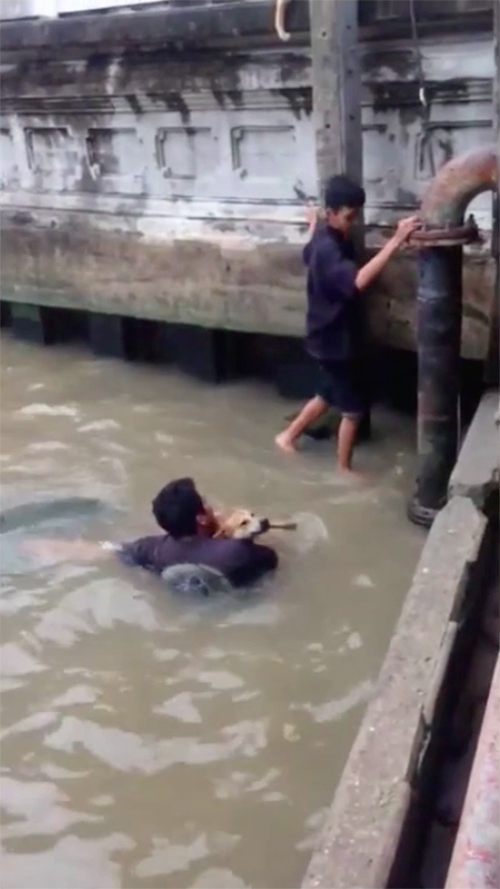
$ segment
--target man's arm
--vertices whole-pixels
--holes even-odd
[[[400,220],[398,224],[396,232],[373,258],[366,263],[358,272],[355,279],[355,285],[357,290],[363,290],[367,288],[380,273],[392,257],[409,238],[412,233],[419,227],[419,221],[417,215]]]
[[[93,562],[107,558],[110,552],[119,549],[119,545],[98,543],[81,540],[33,539],[26,539],[22,545],[24,550],[31,555],[58,561],[88,561]]]
[[[58,561],[93,562],[106,560],[112,553],[127,565],[149,567],[151,544],[156,539],[148,537],[125,543],[117,543],[108,541],[94,542],[84,540],[28,539],[23,542],[23,549],[32,556]]]

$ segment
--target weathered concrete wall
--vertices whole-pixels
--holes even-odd
[[[5,299],[97,308],[102,311],[279,334],[302,335],[305,282],[300,262],[304,200],[316,196],[315,144],[311,113],[311,79],[307,3],[290,4],[291,45],[277,45],[272,30],[272,3],[254,1],[199,11],[166,7],[162,13],[120,13],[5,24],[2,30],[1,202],[2,206],[2,294]],[[423,142],[414,49],[405,41],[361,43],[363,78],[362,109],[368,247],[376,247],[399,215],[414,210],[431,175],[427,145]],[[430,134],[436,163],[491,138],[493,55],[489,33],[424,40],[421,48],[432,101]],[[394,346],[414,347],[415,264],[411,255],[394,261],[370,298],[372,326],[378,338]],[[467,256],[463,350],[467,357],[483,358],[487,347],[494,272],[487,245]],[[491,229],[490,196],[485,195],[471,205],[483,230]]]

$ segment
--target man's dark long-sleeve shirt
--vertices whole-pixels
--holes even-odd
[[[257,580],[264,574],[275,569],[278,562],[277,555],[272,549],[249,540],[238,540],[204,537],[194,537],[188,540],[176,540],[167,535],[156,535],[142,538],[133,542],[122,544],[118,550],[119,558],[128,565],[136,565],[160,575],[166,568],[182,564],[193,564],[206,566],[216,570],[226,577],[234,587],[245,586]]]
[[[308,351],[313,357],[323,361],[342,360],[350,360],[354,354],[358,320],[357,291],[355,284],[357,269],[352,244],[332,228],[324,226],[316,230],[312,238],[303,250],[303,261],[308,268],[307,285],[308,306],[306,323],[307,327],[306,343]]]

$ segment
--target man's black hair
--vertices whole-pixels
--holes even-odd
[[[196,489],[193,479],[189,478],[182,478],[169,483],[157,494],[152,503],[152,510],[155,518],[160,527],[174,538],[180,538],[197,534],[197,516],[205,512],[203,501]]]
[[[329,179],[326,185],[325,194],[325,206],[333,210],[337,210],[342,207],[346,207],[352,209],[360,209],[364,206],[366,197],[364,189],[346,176],[342,175],[338,175]]]

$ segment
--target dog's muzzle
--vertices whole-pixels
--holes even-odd
[[[241,527],[237,529],[233,535],[233,539],[245,540],[244,539],[250,540],[265,533],[270,529],[271,525],[269,519],[257,517],[253,516],[251,520],[246,523]]]

